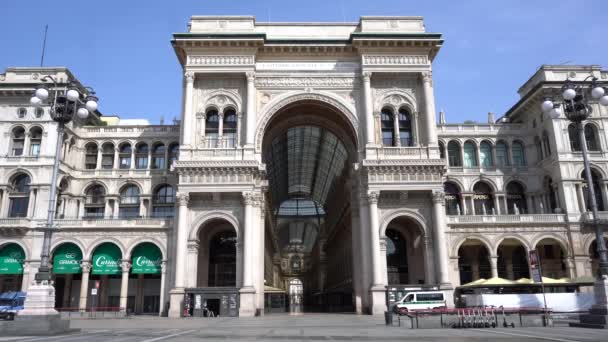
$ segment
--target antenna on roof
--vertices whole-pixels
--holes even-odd
[[[42,52],[41,56],[40,67],[44,66],[43,65],[45,52],[47,36],[48,29],[48,25],[49,24],[45,25],[44,37],[43,42]]]

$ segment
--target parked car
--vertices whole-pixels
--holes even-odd
[[[446,303],[443,292],[437,291],[431,291],[429,292],[409,292],[393,305],[393,311],[397,314],[404,315],[411,311],[433,309],[446,307]]]
[[[13,320],[18,311],[22,310],[24,308],[24,304],[26,293],[24,292],[7,292],[0,294],[0,319]]]

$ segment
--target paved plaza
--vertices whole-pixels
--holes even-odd
[[[604,330],[580,329],[561,326],[551,328],[443,329],[411,329],[403,327],[386,327],[382,318],[366,316],[331,314],[307,314],[302,316],[270,315],[259,318],[168,319],[164,318],[141,317],[126,319],[98,320],[71,320],[71,327],[81,331],[66,335],[47,337],[26,336],[18,337],[1,336],[0,341],[85,341],[89,342],[102,341],[122,342],[133,341],[143,342],[164,341],[332,341],[493,341],[556,341],[567,342],[608,341],[608,331]]]

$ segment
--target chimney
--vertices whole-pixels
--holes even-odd
[[[442,109],[439,114],[440,118],[439,119],[441,125],[442,125],[446,124],[445,115],[444,111]]]
[[[491,124],[495,123],[494,113],[493,112],[489,112],[488,115],[488,123]]]

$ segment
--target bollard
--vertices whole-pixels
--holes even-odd
[[[385,320],[385,325],[390,326],[388,325],[392,326],[393,324],[393,313],[388,311],[386,311],[384,312]]]

